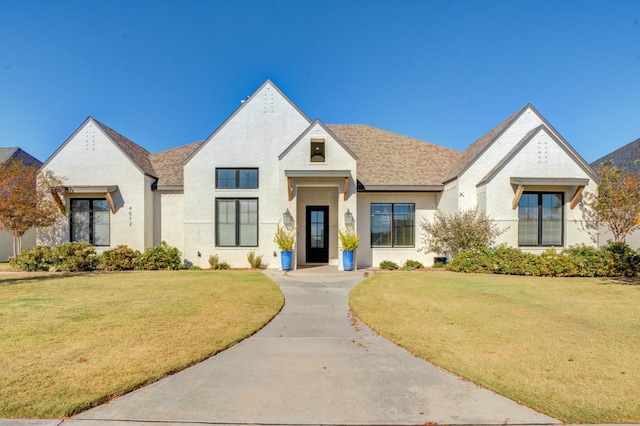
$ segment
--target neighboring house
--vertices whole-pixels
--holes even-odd
[[[60,221],[56,239],[46,241],[53,244],[73,240],[89,241],[102,250],[123,243],[140,250],[164,241],[180,249],[185,259],[203,267],[212,253],[234,266],[247,266],[246,254],[251,250],[263,255],[270,268],[280,266],[279,252],[272,240],[278,223],[297,228],[296,265],[330,263],[342,266],[337,235],[339,229],[353,228],[362,235],[356,265],[366,268],[387,259],[401,263],[411,258],[430,265],[437,254],[424,252],[420,223],[433,220],[435,211],[454,212],[476,207],[492,216],[505,231],[498,241],[537,253],[551,246],[560,248],[579,243],[592,244],[590,235],[583,229],[578,201],[584,189],[595,189],[593,170],[530,104],[523,108],[461,152],[364,125],[329,125],[308,119],[269,79],[205,140],[156,154],[152,154],[91,117],[42,166],[66,178],[59,201],[68,219]]]
[[[626,172],[637,173],[640,177],[640,138],[592,162],[591,166],[595,169],[606,163],[611,163],[614,167],[622,168]],[[640,248],[640,231],[636,231],[625,239],[625,242],[636,248]],[[608,240],[613,239],[611,233],[604,228],[599,235],[598,244],[602,245],[606,244]]]
[[[0,165],[4,164],[8,161],[22,161],[22,164],[26,166],[34,166],[39,168],[43,163],[18,147],[10,147],[8,148],[0,148]],[[13,254],[13,235],[6,231],[0,231],[0,262],[6,262]],[[23,249],[26,249],[34,247],[36,243],[36,233],[34,229],[30,229],[22,238],[22,245]]]

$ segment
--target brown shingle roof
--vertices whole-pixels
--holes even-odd
[[[466,168],[472,164],[490,144],[521,114],[529,105],[529,104],[524,107],[502,122],[474,142],[462,152],[457,163],[451,168],[446,180],[447,181],[457,178]]]
[[[157,185],[162,186],[181,186],[184,182],[184,178],[183,167],[185,159],[199,147],[205,141],[200,141],[151,155],[150,159],[158,178]]]
[[[441,185],[460,157],[460,152],[391,132],[379,129],[366,125],[326,125],[329,129],[346,145],[354,152],[358,159],[357,172],[357,178],[364,186],[371,185],[377,186],[396,185]]]
[[[18,160],[22,161],[22,164],[28,166],[34,166],[39,168],[43,163],[37,159],[29,154],[25,151],[17,147],[11,147],[9,148],[0,148],[0,164],[1,164],[9,160]]]
[[[145,149],[138,145],[119,133],[105,125],[94,119],[93,120],[108,136],[113,142],[117,144],[124,153],[147,175],[154,177],[156,176],[154,169],[149,158],[150,153]]]
[[[598,168],[603,163],[612,162],[615,167],[624,168],[625,172],[634,172],[640,174],[640,138],[622,147],[591,163],[592,168]]]

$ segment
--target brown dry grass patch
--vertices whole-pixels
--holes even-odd
[[[379,333],[416,354],[465,378],[566,422],[585,423],[640,423],[640,282],[608,279],[562,278],[541,278],[437,272],[421,273],[402,272],[391,274],[377,274],[356,287],[350,297],[353,309],[361,319]]]
[[[0,417],[59,417],[68,416],[96,405],[200,361],[251,335],[269,321],[283,307],[284,297],[275,284],[259,272],[168,271],[164,272],[96,273],[67,275],[0,274]]]

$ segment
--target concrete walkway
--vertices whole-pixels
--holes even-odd
[[[426,423],[453,424],[556,424],[560,422],[458,378],[416,357],[375,334],[351,314],[348,304],[348,293],[364,276],[360,272],[339,272],[333,267],[305,269],[288,273],[270,271],[266,272],[281,288],[287,298],[283,310],[273,321],[251,338],[195,366],[63,422],[64,426],[85,426],[134,425],[139,422],[241,425],[251,424],[290,425],[422,425]],[[29,426],[61,424],[42,421]]]

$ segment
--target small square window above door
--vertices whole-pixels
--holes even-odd
[[[325,139],[311,139],[310,148],[310,161],[315,163],[319,162],[323,163],[326,161],[325,152]]]

